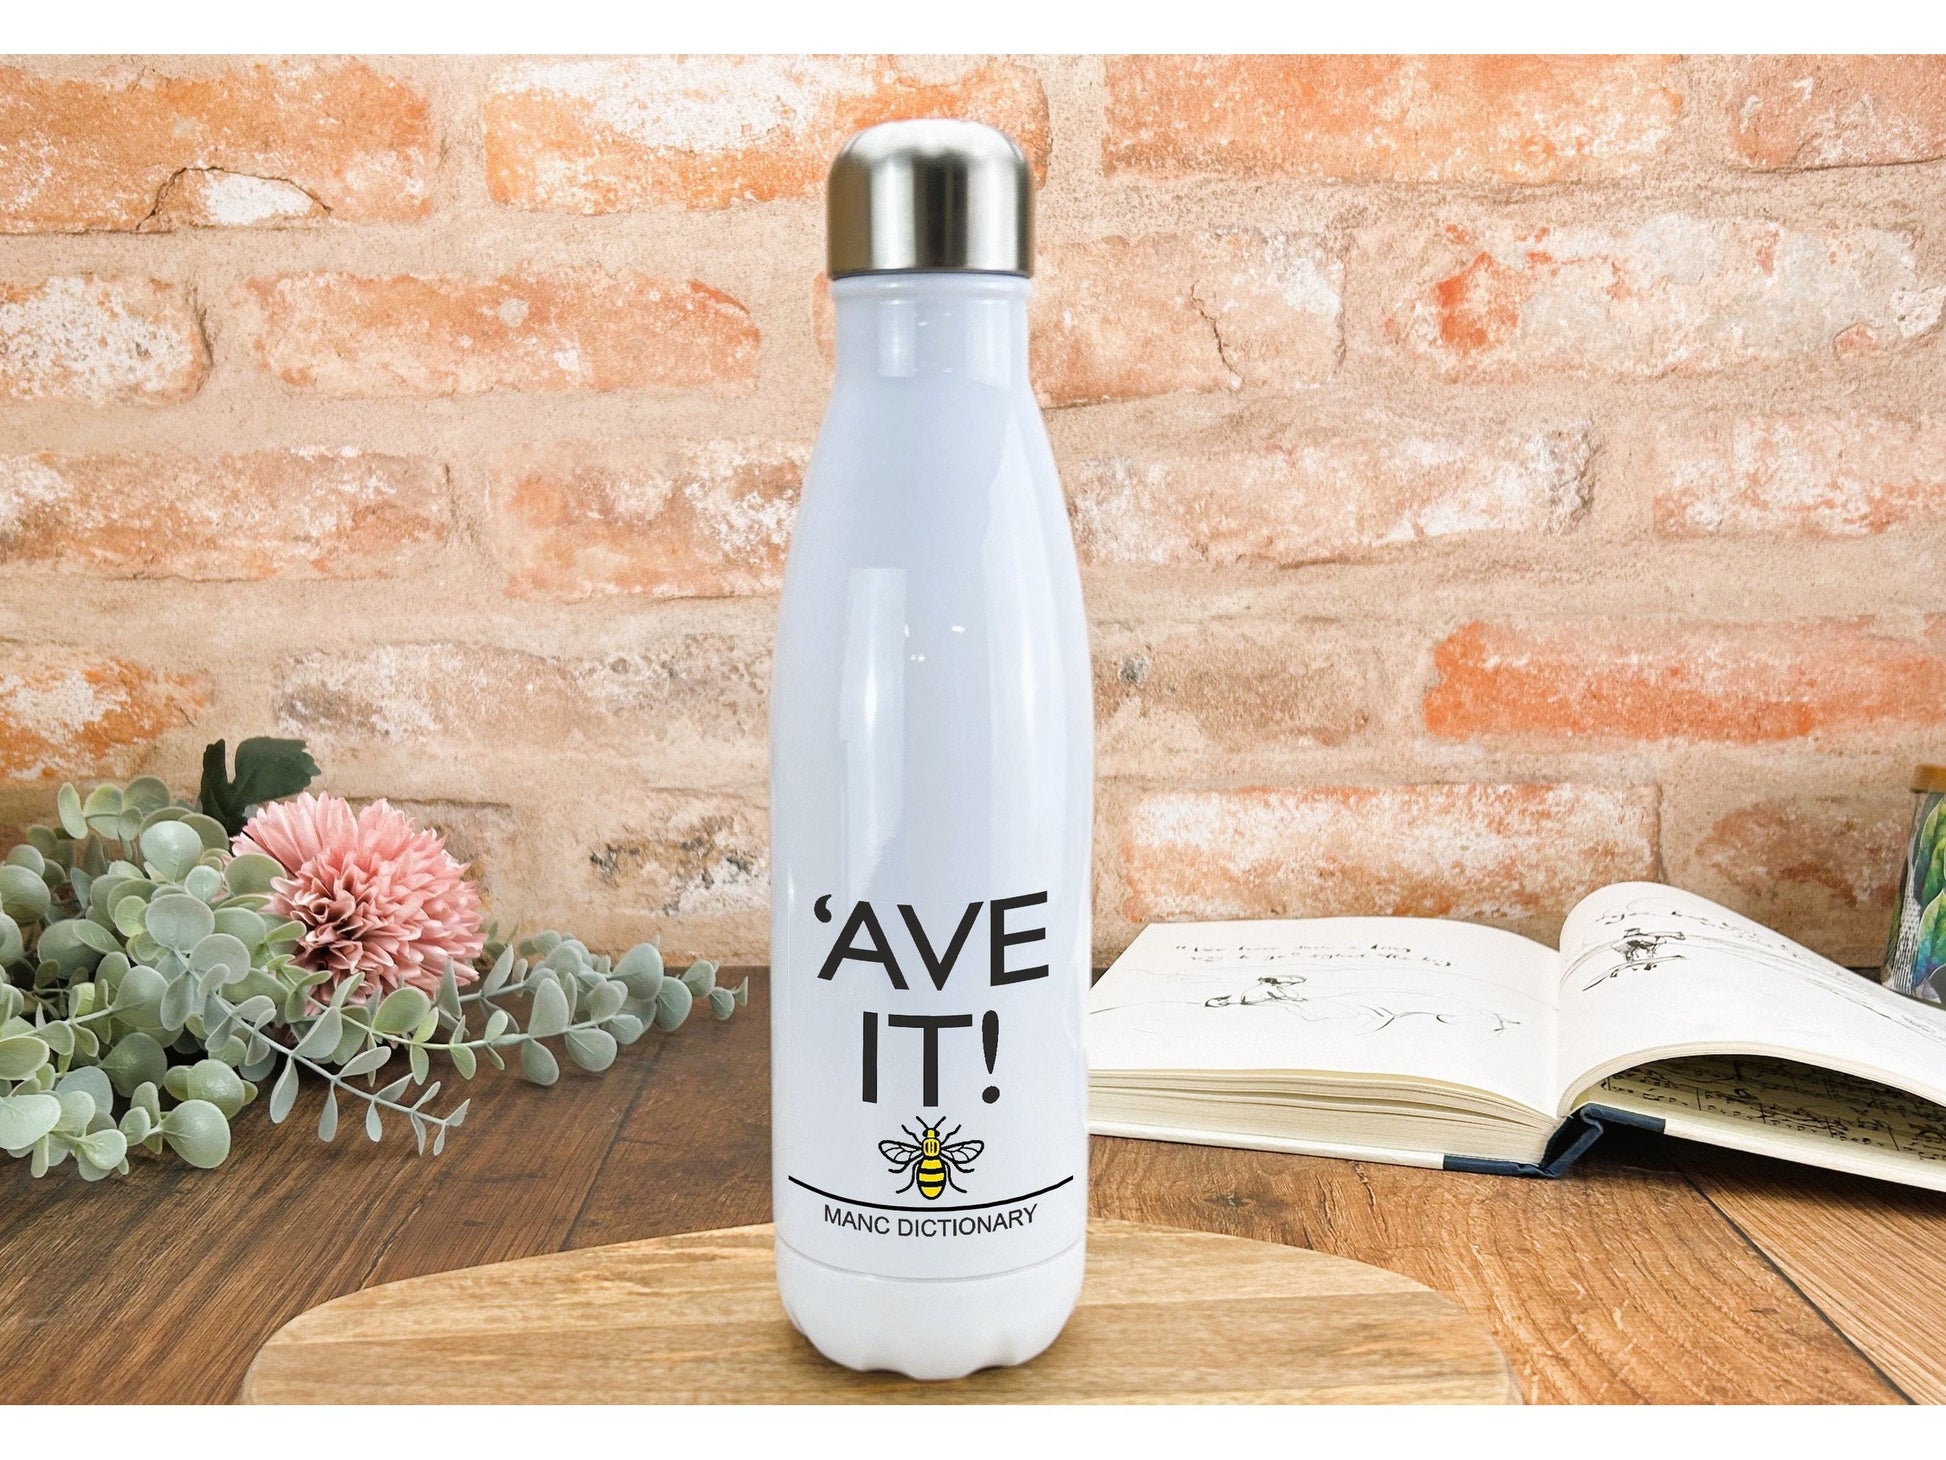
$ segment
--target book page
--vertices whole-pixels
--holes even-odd
[[[1946,1011],[1900,996],[1755,923],[1693,894],[1659,884],[1629,883],[1605,888],[1583,900],[1569,915],[1561,937],[1558,1112],[1566,1115],[1588,1086],[1621,1070],[1676,1056],[1746,1054],[1801,1061],[1906,1089],[1931,1100],[1946,1101]]]
[[[1145,929],[1091,991],[1087,1035],[1090,1070],[1290,1071],[1391,1077],[1399,1085],[1446,1084],[1480,1090],[1544,1114],[1553,1110],[1556,954],[1515,934],[1461,922],[1403,917],[1157,924]]]

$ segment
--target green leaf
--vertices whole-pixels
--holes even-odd
[[[228,851],[230,844],[230,838],[222,824],[212,817],[198,813],[191,813],[182,818],[180,824],[196,832],[205,850]]]
[[[528,1040],[521,1045],[521,1063],[523,1077],[533,1083],[543,1086],[552,1086],[559,1078],[559,1065],[552,1052],[536,1040]]]
[[[128,1140],[119,1129],[109,1128],[86,1135],[76,1142],[77,1153],[89,1164],[104,1172],[113,1170],[122,1162],[127,1153]]]
[[[572,1020],[566,996],[559,984],[550,978],[540,984],[534,993],[528,1032],[536,1038],[552,1037],[563,1032]]]
[[[451,1061],[457,1071],[465,1078],[472,1079],[477,1069],[477,1057],[472,1049],[463,1045],[458,1045],[449,1052]]]
[[[697,960],[681,976],[682,981],[696,998],[704,997],[715,988],[716,965],[705,960]]]
[[[166,1053],[152,1035],[139,1031],[124,1034],[101,1061],[99,1068],[107,1075],[116,1091],[127,1097],[142,1084],[159,1082],[164,1078],[168,1067]]]
[[[375,1102],[368,1105],[365,1127],[368,1138],[375,1143],[382,1141],[383,1132],[380,1108]]]
[[[503,949],[489,970],[482,983],[483,995],[490,997],[504,987],[511,975],[515,959],[514,950],[510,946]]]
[[[17,1092],[0,1098],[0,1150],[19,1151],[31,1146],[54,1129],[62,1114],[61,1102],[50,1094],[35,1092]]]
[[[421,989],[407,985],[395,990],[380,1003],[373,1019],[373,1028],[382,1033],[402,1035],[414,1030],[432,1008],[432,1001]]]
[[[170,803],[170,794],[166,783],[154,776],[146,775],[134,779],[123,789],[121,797],[123,807],[136,810],[143,814],[162,808]]]
[[[584,1018],[596,1022],[605,1022],[621,1010],[628,997],[628,990],[625,984],[609,978],[597,985],[589,995],[584,1010]]]
[[[50,1059],[50,1048],[46,1040],[33,1034],[17,1034],[0,1040],[0,1079],[19,1081],[28,1079]]]
[[[341,1010],[328,1007],[315,1021],[293,1049],[294,1054],[311,1059],[323,1059],[335,1051],[344,1033],[345,1023]]]
[[[259,853],[247,853],[233,859],[225,869],[225,880],[233,892],[242,895],[270,892],[273,880],[287,875],[283,866],[269,856]]]
[[[57,812],[62,829],[77,842],[88,836],[88,830],[83,814],[81,799],[75,787],[70,783],[62,786],[57,794]]]
[[[582,1069],[592,1072],[600,1072],[612,1065],[617,1053],[617,1041],[612,1035],[601,1029],[574,1029],[566,1034],[564,1042],[569,1054]]]
[[[669,1031],[679,1027],[688,1017],[693,1001],[691,989],[679,979],[665,979],[656,999],[654,1023],[658,1029]]]
[[[148,904],[144,924],[146,932],[163,946],[185,955],[214,930],[214,914],[205,903],[184,893],[169,892],[159,894]]]
[[[219,740],[205,748],[199,803],[201,812],[219,821],[231,837],[241,833],[250,807],[297,794],[308,786],[320,771],[301,740],[254,736],[241,742],[236,749],[234,780],[226,773],[226,742]]]
[[[341,1077],[347,1079],[373,1074],[390,1060],[392,1051],[390,1046],[381,1044],[361,1052],[345,1063],[338,1072]]]
[[[421,1044],[412,1044],[408,1050],[408,1062],[414,1081],[422,1083],[427,1079],[430,1069],[429,1055]]]
[[[25,955],[24,939],[19,926],[12,917],[0,911],[0,968],[21,961]]]
[[[202,1169],[214,1169],[228,1156],[231,1142],[230,1127],[221,1110],[206,1100],[190,1099],[172,1108],[160,1121],[161,1135],[173,1151],[187,1163]]]
[[[0,865],[0,910],[19,923],[34,923],[42,920],[49,908],[51,895],[44,879],[39,873],[27,867],[16,865]]]
[[[283,1071],[273,1086],[268,1103],[268,1115],[272,1124],[280,1124],[289,1114],[294,1105],[299,1085],[296,1061],[286,1059]]]
[[[215,986],[226,986],[240,981],[251,972],[251,955],[244,943],[234,935],[221,932],[211,932],[195,944],[189,956],[191,970],[200,975],[209,974],[215,977]]]
[[[222,896],[225,891],[221,871],[216,867],[199,864],[189,869],[181,880],[185,892],[208,904],[214,905]]]
[[[437,1007],[456,1023],[462,1018],[462,1011],[455,970],[455,963],[449,959],[441,976],[435,1001]]]
[[[338,1111],[335,1088],[331,1088],[326,1091],[325,1098],[318,1125],[318,1136],[320,1140],[327,1142],[334,1140],[337,1127]]]
[[[196,865],[203,851],[202,841],[194,831],[178,821],[160,821],[140,833],[139,842],[141,853],[151,873],[160,881],[178,882]]]
[[[232,1118],[248,1103],[249,1093],[246,1084],[233,1068],[219,1059],[205,1058],[190,1068],[186,1083],[187,1098],[209,1102],[227,1118]]]
[[[735,995],[729,990],[721,987],[710,990],[708,1000],[713,1016],[720,1021],[729,1019],[733,1014],[735,1006]]]
[[[37,942],[36,953],[42,963],[53,963],[68,975],[93,968],[105,950],[93,946],[105,935],[113,949],[113,937],[86,919],[67,919],[46,925]]]
[[[265,943],[269,925],[259,913],[243,907],[226,906],[215,910],[215,932],[235,937],[248,949],[255,949]]]

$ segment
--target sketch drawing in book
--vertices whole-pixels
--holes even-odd
[[[1525,1174],[1559,1174],[1611,1123],[1946,1191],[1946,1012],[1887,990],[1739,915],[1674,887],[1628,882],[1594,892],[1568,913],[1557,949],[1494,928],[1439,919],[1357,918],[1157,925],[1145,929],[1092,990],[1088,1025],[1091,1127],[1098,1133]]]

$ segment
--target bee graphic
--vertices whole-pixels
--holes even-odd
[[[961,1127],[957,1126],[942,1135],[943,1120],[929,1126],[922,1117],[914,1117],[921,1130],[916,1133],[902,1124],[901,1131],[910,1141],[886,1140],[879,1143],[880,1154],[889,1162],[891,1174],[912,1173],[899,1194],[916,1188],[926,1200],[937,1200],[947,1188],[964,1193],[964,1189],[954,1180],[954,1174],[971,1175],[973,1162],[981,1156],[985,1144],[979,1140],[954,1141]]]

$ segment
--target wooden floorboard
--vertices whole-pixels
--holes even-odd
[[[1785,1403],[1898,1401],[1899,1394],[1648,1144],[1617,1143],[1561,1181],[1527,1180],[1147,1142],[1097,1140],[1093,1210],[1104,1215],[1267,1238],[1346,1256],[1402,1272],[1453,1298],[1484,1321],[1507,1353],[1529,1402]]]
[[[1687,1142],[1669,1142],[1676,1161],[1695,1184],[1733,1222],[1908,1396],[1923,1403],[1946,1401],[1946,1195],[1843,1176]]]

